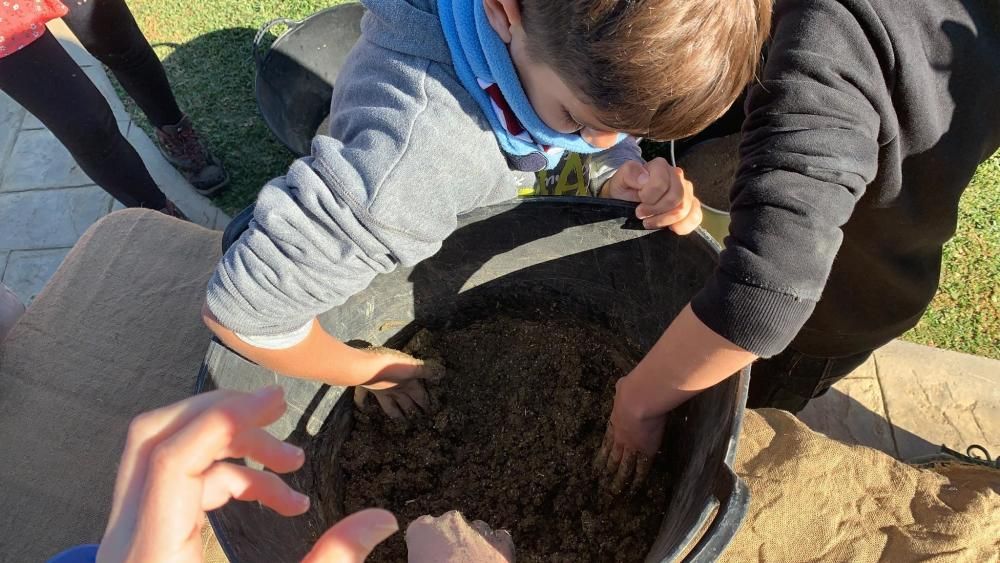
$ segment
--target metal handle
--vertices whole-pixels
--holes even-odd
[[[260,44],[266,34],[274,27],[278,25],[285,25],[290,28],[294,28],[301,24],[304,20],[296,20],[288,18],[280,17],[266,22],[257,33],[253,40],[252,46],[252,50],[256,71],[260,70],[261,63]]]
[[[749,507],[750,493],[744,482],[733,472],[732,468],[724,464],[719,470],[715,495],[719,502],[719,507],[712,522],[701,537],[696,545],[684,559],[685,563],[709,563],[717,560],[735,536]]]

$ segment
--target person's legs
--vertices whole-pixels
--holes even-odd
[[[115,118],[107,101],[52,35],[47,33],[19,51],[0,59],[0,88],[39,119],[69,151],[83,171],[95,182],[126,206],[162,209],[168,204],[166,198],[156,185],[138,154],[119,131]]]
[[[89,52],[114,72],[116,78],[145,114],[154,127],[158,128],[179,123],[183,117],[174,96],[162,65],[136,23],[124,0],[85,0],[81,2],[66,2],[70,12],[62,19]]]
[[[751,368],[751,378],[747,406],[751,408],[777,408],[796,413],[804,409],[810,400],[822,396],[838,381],[844,378],[864,363],[873,354],[872,350],[840,358],[825,358],[808,356],[790,349],[771,358],[758,361]]]
[[[213,157],[194,129],[190,121],[179,108],[161,63],[135,21],[124,0],[82,0],[68,3],[69,13],[63,19],[87,50],[113,71],[117,79],[155,127],[157,140],[164,155],[188,180],[202,194],[209,195],[217,191],[228,182],[228,176],[219,161]]]

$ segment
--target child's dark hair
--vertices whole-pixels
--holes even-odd
[[[684,138],[699,132],[724,113],[753,78],[760,60],[762,46],[770,30],[772,0],[519,0],[531,57],[549,65],[570,85],[579,89],[583,99],[594,106],[602,123],[619,131],[660,140]]]

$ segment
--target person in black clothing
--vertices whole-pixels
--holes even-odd
[[[1000,4],[994,0],[920,0],[903,5],[889,0],[779,0],[775,6],[772,38],[759,82],[751,87],[745,105],[739,168],[731,194],[731,227],[717,270],[643,361],[619,382],[609,428],[599,459],[622,483],[635,476],[660,446],[666,413],[693,396],[761,357],[752,370],[749,407],[771,406],[797,411],[859,365],[875,350],[915,325],[934,296],[939,280],[943,244],[955,233],[959,199],[980,164],[1000,147]]]
[[[107,101],[53,36],[44,29],[44,19],[31,25],[37,38],[15,51],[0,55],[0,88],[34,115],[59,139],[90,178],[126,206],[152,208],[183,218],[183,213],[160,191],[138,154],[121,133]],[[123,0],[83,0],[64,3],[65,8],[49,1],[45,7],[55,6],[66,12],[62,18],[87,50],[113,71],[118,80],[156,128],[156,137],[162,153],[202,195],[212,195],[228,182],[228,176],[221,164],[207,149],[189,120],[178,107],[163,68]],[[23,1],[23,9],[30,12],[33,6]]]

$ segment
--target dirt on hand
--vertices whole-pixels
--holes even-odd
[[[640,356],[636,348],[606,328],[568,320],[520,320],[502,317],[439,333],[420,332],[407,347],[418,357],[440,361],[448,369],[445,378],[428,386],[433,412],[409,421],[390,420],[371,402],[355,415],[354,427],[340,454],[345,513],[368,507],[382,507],[396,514],[403,529],[418,517],[458,510],[469,520],[482,520],[493,528],[512,532],[518,562],[642,561],[647,554],[662,521],[668,492],[662,454],[645,485],[631,495],[611,498],[592,465],[601,442],[613,400],[615,380],[629,372]],[[398,534],[375,550],[369,562],[407,561],[403,534]]]

